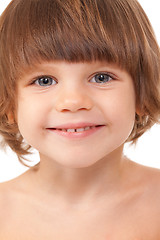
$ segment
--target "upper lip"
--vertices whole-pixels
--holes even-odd
[[[54,129],[52,128],[59,129],[71,129],[82,128],[89,127],[100,126],[104,126],[104,124],[99,124],[86,122],[83,122],[79,123],[71,123],[59,125],[52,127],[48,127],[50,128]]]

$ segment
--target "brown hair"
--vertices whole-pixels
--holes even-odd
[[[3,143],[10,146],[12,150],[16,152],[19,159],[22,163],[23,156],[29,152],[30,146],[26,146],[20,133],[16,121],[12,124],[8,119],[9,113],[14,113],[16,105],[16,82],[20,75],[28,67],[42,61],[63,60],[71,62],[76,62],[98,60],[105,60],[110,63],[116,63],[130,74],[134,82],[136,95],[136,99],[139,112],[135,114],[135,124],[132,132],[128,140],[134,142],[148,129],[155,123],[159,123],[160,111],[160,54],[153,30],[147,17],[140,5],[136,0],[54,0],[12,0],[0,18],[0,132],[3,137]]]

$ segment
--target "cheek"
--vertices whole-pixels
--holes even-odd
[[[99,96],[98,99],[100,100],[99,102],[99,106],[102,106],[104,110],[105,108],[107,113],[107,110],[113,114],[117,112],[118,113],[120,112],[126,114],[130,114],[130,112],[134,111],[134,113],[136,109],[135,106],[136,106],[135,101],[135,95],[133,91],[129,91],[127,94],[127,90],[125,91],[116,91],[112,94],[111,92],[109,93],[104,94]]]
[[[46,116],[45,115],[45,112],[41,110],[44,109],[42,104],[38,102],[34,99],[27,97],[29,98],[20,98],[19,103],[18,101],[17,116],[17,120],[19,128],[20,131],[22,135],[28,135],[31,131],[33,132],[35,131],[37,127],[41,125],[42,117]]]
[[[115,119],[116,125],[118,129],[117,129],[125,139],[123,140],[126,140],[130,135],[133,129],[135,121],[135,111],[136,113],[135,97],[134,92],[123,92],[121,95],[121,101],[117,102],[117,111],[115,115]],[[129,93],[131,94],[128,94]]]
[[[128,131],[132,130],[132,129],[134,125],[136,108],[135,105],[135,96],[134,89],[132,88],[123,88],[125,89],[115,91],[113,95],[112,93],[114,92],[109,92],[105,95],[104,93],[103,97],[101,94],[101,105],[100,102],[101,107],[101,111],[103,111],[104,116],[106,119],[109,125],[112,126],[112,129],[117,129],[115,130],[120,131],[122,130],[127,132]]]

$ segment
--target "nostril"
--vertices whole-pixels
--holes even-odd
[[[55,102],[55,107],[58,112],[64,112],[62,113],[69,112],[73,112],[82,111],[91,110],[93,107],[93,103],[91,99],[85,95],[80,97],[74,97],[70,96],[66,95],[68,96],[63,96],[62,98],[58,99],[56,103]]]

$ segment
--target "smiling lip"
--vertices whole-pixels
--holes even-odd
[[[77,123],[73,124],[67,124],[61,125],[51,128],[47,128],[48,131],[59,135],[68,138],[83,138],[89,136],[103,128],[105,125],[96,124],[92,123]]]
[[[53,127],[56,129],[69,129],[84,128],[90,126],[91,127],[98,126],[102,125],[102,124],[85,122],[80,122],[82,123],[70,123],[57,126]]]

